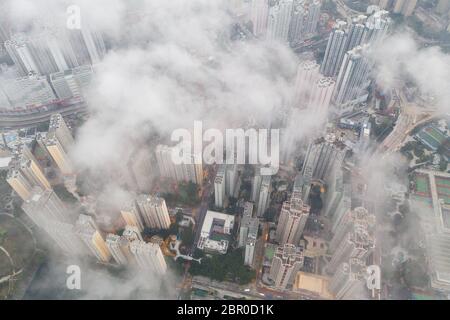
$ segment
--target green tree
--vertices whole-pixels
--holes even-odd
[[[184,216],[183,213],[183,212],[180,208],[178,211],[177,209],[176,216],[176,222],[178,223],[182,221]]]
[[[439,165],[440,171],[446,171],[448,166],[448,162],[444,159],[445,158],[441,156],[440,163]]]
[[[179,228],[178,223],[175,222],[171,224],[169,228],[168,233],[170,235],[178,235]]]
[[[194,234],[192,226],[190,225],[189,227],[184,229],[181,237],[183,245],[188,246],[192,246],[194,241]]]

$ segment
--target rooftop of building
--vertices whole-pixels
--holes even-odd
[[[251,217],[253,215],[253,211],[254,205],[252,202],[245,202],[244,205],[243,212],[243,216],[247,216]]]
[[[220,222],[223,227],[223,229],[227,229],[231,231],[233,229],[235,217],[232,215],[227,214],[208,210],[205,216],[202,228],[201,233],[205,235],[207,234],[209,235],[213,229],[214,224],[218,222]]]

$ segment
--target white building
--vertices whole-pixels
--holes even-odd
[[[158,244],[152,243],[146,243],[140,240],[136,240],[130,243],[130,250],[134,257],[137,264],[141,269],[155,273],[159,275],[164,275],[167,270],[167,265],[161,250]]]
[[[244,205],[243,212],[239,227],[238,247],[243,247],[245,244],[247,237],[249,228],[249,224],[250,220],[253,216],[253,210],[254,206],[253,203],[249,202],[245,202]]]
[[[253,201],[256,205],[258,202],[258,201],[260,193],[261,184],[262,180],[262,176],[257,173],[256,172],[254,178],[253,176],[252,184],[252,188],[251,201]]]
[[[327,273],[334,274],[341,263],[348,261],[352,258],[357,258],[365,261],[374,248],[374,240],[367,227],[363,225],[358,224],[351,231],[347,232],[336,248],[332,255],[332,257],[330,261],[326,267]]]
[[[223,208],[226,194],[226,170],[225,165],[221,165],[218,170],[214,181],[215,199],[215,206],[218,208]]]
[[[171,147],[164,145],[158,145],[155,150],[156,159],[158,164],[159,170],[161,176],[175,180],[179,182],[183,181],[187,181],[195,183],[201,185],[203,181],[203,171],[201,155],[197,155],[191,154],[185,156],[189,159],[185,163],[175,164],[172,158],[172,152],[176,152],[176,147]]]
[[[310,97],[307,109],[318,114],[326,115],[329,111],[334,90],[335,85],[335,81],[333,78],[325,77],[320,77],[317,81],[313,83],[312,91]]]
[[[156,175],[156,166],[154,166],[154,161],[153,154],[145,147],[140,146],[135,149],[130,158],[127,167],[132,183],[132,188],[140,191],[141,192],[150,192],[153,184],[154,179]]]
[[[281,211],[277,226],[276,235],[277,242],[281,245],[288,244],[299,245],[300,239],[303,233],[307,220],[309,216],[310,207],[304,203],[301,198],[301,194],[297,192],[294,192],[290,201],[284,202]]]
[[[41,106],[55,101],[56,97],[46,78],[35,74],[31,75],[28,75],[21,78],[4,80],[0,82],[0,86],[4,94],[7,98],[12,107]]]
[[[287,42],[288,38],[289,28],[291,20],[293,4],[293,0],[278,0],[278,3],[273,6],[269,8],[268,24],[267,31],[267,39],[280,41],[283,42]]]
[[[135,200],[132,200],[132,201],[121,209],[121,215],[124,220],[128,226],[133,226],[137,228],[140,232],[142,232],[144,228],[144,221],[140,213],[138,208],[137,208]]]
[[[344,113],[348,111],[348,105],[360,102],[364,102],[367,98],[368,94],[367,89],[370,84],[370,79],[371,65],[364,55],[364,50],[367,50],[368,46],[358,46],[346,53],[337,79],[333,98],[333,102],[340,107],[340,113]]]
[[[251,19],[253,26],[253,34],[257,37],[265,37],[266,32],[267,28],[267,23],[269,11],[269,0],[251,0]]]
[[[87,65],[88,66],[82,66],[71,69],[66,70],[62,72],[53,73],[49,75],[50,82],[56,94],[59,99],[67,99],[82,96],[87,89],[92,79],[93,74],[93,70],[91,66]]]
[[[270,203],[270,196],[272,188],[271,187],[271,176],[263,176],[262,179],[257,205],[257,217],[262,217],[264,214]]]
[[[229,243],[228,236],[231,235],[234,225],[235,216],[208,210],[205,216],[199,240],[197,246],[199,249],[212,252],[217,252],[223,254],[225,254],[227,251]]]
[[[316,32],[320,16],[320,12],[321,2],[318,0],[295,0],[293,7],[291,21],[289,31],[289,40],[291,44],[296,44],[302,41],[310,38],[314,36]]]
[[[129,249],[128,248],[128,241],[126,241],[126,239],[114,234],[108,234],[106,238],[106,244],[112,256],[118,265],[127,265],[129,261],[129,257],[127,253]]]
[[[65,205],[52,190],[44,190],[38,187],[34,187],[31,192],[29,199],[23,202],[22,208],[29,218],[40,228],[41,228],[50,236],[66,255],[70,256],[81,255],[87,252],[85,247],[75,232],[73,224],[73,218]]]
[[[324,76],[329,77],[333,77],[337,75],[340,69],[341,64],[345,53],[347,48],[347,31],[346,33],[347,24],[346,22],[338,20],[331,33],[328,42],[323,61],[322,62],[320,71]]]
[[[364,300],[369,298],[366,280],[367,271],[367,267],[365,262],[359,259],[350,259],[351,261],[342,263],[331,279],[328,286],[329,291],[334,295],[335,299],[340,300]]]
[[[292,285],[298,272],[302,268],[304,263],[304,259],[303,252],[301,248],[290,244],[286,244],[286,245],[278,247],[277,248],[272,261],[269,278],[274,281],[274,286],[279,289],[286,289],[288,285]]]
[[[363,225],[369,230],[374,227],[375,223],[375,216],[369,213],[368,210],[362,207],[359,207],[352,210],[348,210],[341,218],[336,226],[333,237],[330,243],[329,248],[333,253],[341,243],[345,236],[360,225]]]
[[[78,218],[75,227],[75,231],[79,236],[84,243],[90,250],[91,254],[97,258],[101,262],[109,262],[111,257],[111,253],[109,250],[104,238],[97,225],[91,216],[81,214]]]
[[[343,163],[347,150],[346,146],[333,135],[328,135],[324,138],[321,138],[311,143],[307,152],[302,170],[302,175],[307,179],[316,179],[323,180],[328,177],[334,167],[335,166],[339,166]]]
[[[295,86],[295,94],[293,104],[295,107],[304,108],[309,104],[310,98],[313,90],[314,84],[319,78],[319,70],[320,66],[316,62],[312,60],[307,60],[299,63],[297,71],[296,81]]]
[[[144,221],[145,225],[150,228],[157,229],[168,229],[170,226],[170,218],[166,204],[164,199],[156,196],[148,195],[140,195],[137,199],[137,207],[139,211],[140,215]]]
[[[228,164],[226,168],[226,195],[230,197],[234,197],[236,191],[236,187],[239,176],[238,165],[234,164]]]

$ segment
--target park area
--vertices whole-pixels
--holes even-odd
[[[423,174],[415,174],[413,179],[415,191],[412,194],[412,198],[421,202],[425,203],[429,205],[432,205],[432,200],[431,193],[428,176]]]
[[[18,221],[15,218],[5,214],[0,214],[0,299],[4,299],[12,293],[13,283],[18,283],[15,281],[10,281],[13,274],[20,274],[22,269],[23,269],[30,263],[35,251],[35,244],[32,236],[26,228]],[[17,280],[17,276],[13,278]]]

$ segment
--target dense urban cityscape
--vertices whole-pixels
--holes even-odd
[[[92,299],[207,300],[449,300],[450,291],[450,0],[83,0],[0,0],[0,288],[1,300]]]

